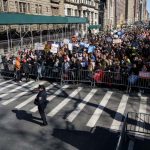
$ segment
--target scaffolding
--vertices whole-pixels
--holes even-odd
[[[80,28],[79,24],[84,24],[88,23],[88,19],[86,18],[76,17],[72,17],[52,16],[32,15],[15,13],[14,13],[0,13],[0,25],[4,25],[6,26],[7,40],[1,41],[0,42],[0,49],[4,49],[4,53],[9,51],[14,52],[16,48],[17,49],[32,48],[34,45],[34,43],[43,43],[47,41],[54,41],[59,42],[66,38],[69,38],[75,34],[75,32],[80,32]],[[18,31],[17,29],[14,34],[13,34],[11,33],[12,27],[10,26],[15,25],[19,26],[18,27]],[[38,29],[35,31],[39,34],[37,35],[34,34],[33,27],[31,26],[38,25]],[[46,33],[42,33],[45,31],[42,28],[44,24],[46,27]],[[19,38],[14,39],[13,37],[15,33],[15,35]]]

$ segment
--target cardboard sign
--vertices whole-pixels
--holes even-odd
[[[51,49],[50,51],[54,54],[56,54],[58,52],[59,46],[58,44],[52,44]]]
[[[121,39],[113,39],[113,44],[119,44],[123,41]]]
[[[34,45],[34,49],[37,50],[44,50],[45,46],[41,43],[35,43]]]

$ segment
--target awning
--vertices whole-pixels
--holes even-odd
[[[87,18],[77,17],[71,17],[55,16],[50,16],[38,15],[34,15],[18,13],[0,13],[0,25],[17,25],[34,24],[83,24],[88,23],[88,19]]]
[[[91,25],[87,28],[90,29],[92,30],[93,29],[100,29],[101,28],[101,24],[97,25]]]

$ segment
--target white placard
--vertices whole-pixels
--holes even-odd
[[[45,47],[44,44],[40,43],[35,43],[34,45],[34,49],[37,50],[44,50]]]
[[[52,44],[51,50],[50,51],[54,54],[58,52],[59,45],[57,44]]]

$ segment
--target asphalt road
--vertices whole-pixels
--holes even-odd
[[[54,83],[52,84],[46,81],[42,81],[36,82],[31,80],[30,82],[26,83],[25,82],[17,83],[11,80],[6,80],[0,79],[0,146],[0,150],[78,150],[114,150],[118,141],[120,131],[122,126],[122,122],[127,112],[139,112],[143,111],[148,114],[150,107],[149,101],[150,99],[149,95],[138,96],[136,92],[129,95],[122,91],[111,89],[106,89],[85,87],[66,85],[62,87]],[[38,113],[37,109],[33,103],[35,97],[38,92],[34,89],[38,87],[39,84],[43,84],[47,87],[48,99],[49,102],[46,109],[46,113],[48,122],[48,126],[44,127],[41,124],[42,122]],[[133,150],[137,150],[135,142]]]

